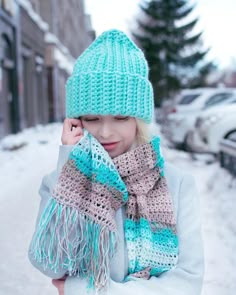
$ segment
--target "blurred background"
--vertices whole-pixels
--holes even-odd
[[[155,116],[152,124],[154,132],[161,137],[165,159],[195,176],[200,198],[206,270],[202,295],[236,295],[236,277],[234,268],[236,261],[234,250],[236,246],[236,222],[234,216],[236,209],[236,43],[234,42],[236,6],[235,0],[129,0],[0,0],[0,203],[0,232],[1,236],[0,251],[0,295],[57,294],[49,279],[44,276],[31,266],[27,258],[27,249],[33,232],[40,199],[38,191],[42,177],[56,168],[63,122],[65,115],[65,82],[72,71],[75,60],[96,37],[105,30],[115,28],[125,31],[136,44],[143,50],[150,68],[150,79],[154,88],[155,104]]]

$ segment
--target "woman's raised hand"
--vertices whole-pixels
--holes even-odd
[[[62,144],[65,145],[75,145],[83,136],[83,131],[82,129],[83,127],[80,119],[74,119],[66,118],[64,121],[63,125],[63,129],[61,139]]]

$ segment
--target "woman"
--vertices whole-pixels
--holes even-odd
[[[160,148],[160,138],[152,134],[149,129],[152,120],[154,103],[152,87],[148,79],[148,67],[142,52],[123,32],[112,30],[104,33],[94,41],[76,61],[73,72],[66,85],[66,102],[67,118],[64,123],[57,171],[44,178],[40,190],[42,198],[36,228],[29,250],[29,257],[33,265],[47,275],[53,278],[53,283],[58,289],[60,295],[85,294],[88,290],[94,293],[123,294],[200,295],[203,276],[203,259],[198,199],[193,178],[164,161]]]

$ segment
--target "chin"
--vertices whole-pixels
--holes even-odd
[[[108,153],[111,158],[116,158],[114,157],[119,156],[117,154],[113,153]]]
[[[122,152],[114,151],[110,151],[112,152],[108,152],[109,156],[112,158],[114,158],[122,154]]]

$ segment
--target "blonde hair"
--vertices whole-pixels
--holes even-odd
[[[135,144],[136,146],[141,144],[146,143],[150,141],[153,135],[153,124],[151,123],[149,124],[140,119],[136,118],[137,127],[137,131]]]

